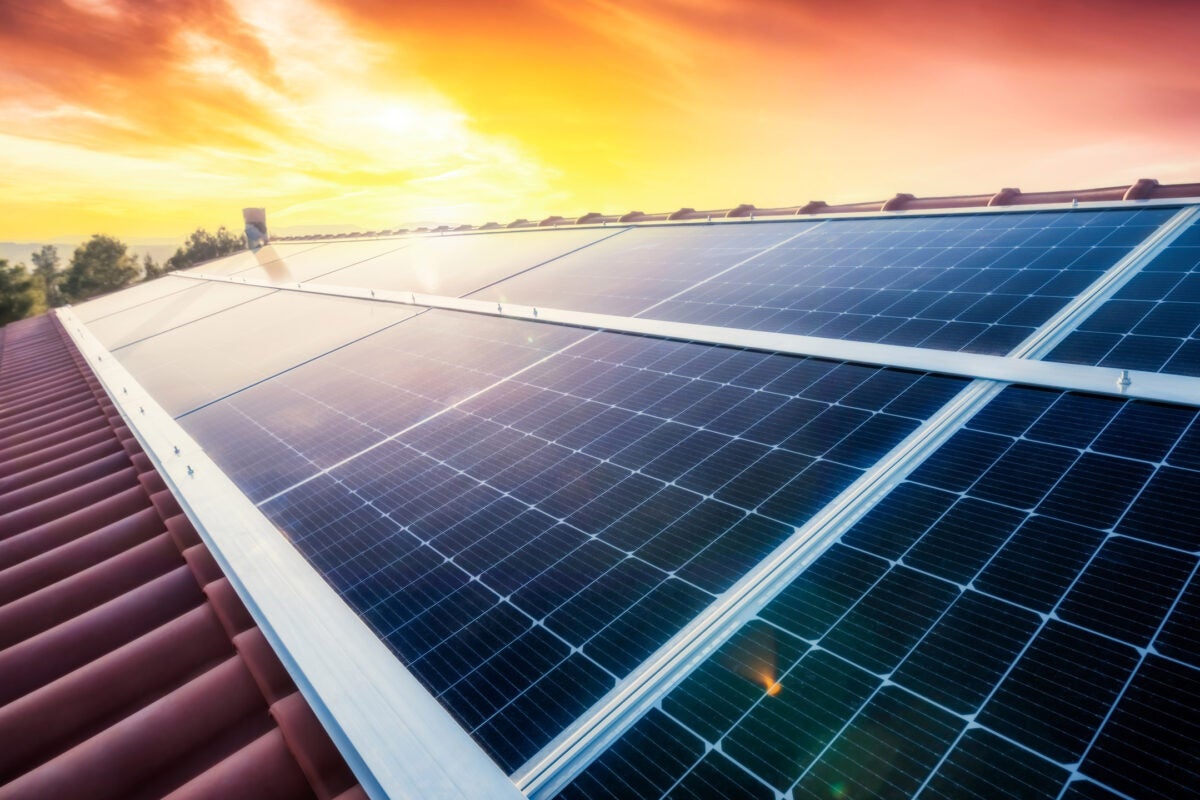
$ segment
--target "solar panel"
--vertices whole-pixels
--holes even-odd
[[[604,797],[621,769],[648,769],[651,775],[625,796],[666,797],[712,771],[703,754],[720,751],[728,782],[796,797],[859,796],[1108,796],[1109,790],[1137,797],[1190,794],[1200,778],[1200,762],[1192,755],[1200,742],[1200,650],[1192,630],[1200,594],[1196,573],[1200,534],[1195,505],[1200,415],[1197,409],[1011,387],[978,414],[717,651],[663,698],[660,709],[633,727],[562,792],[562,798]],[[645,750],[674,756],[645,766]],[[656,729],[655,742],[646,741],[647,725]]]
[[[223,262],[214,265],[222,268],[216,274],[226,274],[236,279],[266,280],[278,283],[292,283],[312,280],[330,272],[387,255],[408,246],[409,240],[394,238],[372,238],[303,248],[271,246],[260,251],[254,260],[244,258],[239,260],[236,267],[231,268]],[[210,273],[208,265],[199,267],[196,271]]]
[[[108,294],[86,301],[72,308],[82,321],[89,323],[120,312],[169,295],[197,288],[197,283],[166,274],[158,279],[138,284],[121,291]]]
[[[1194,223],[1086,320],[1048,356],[1047,360],[1195,376],[1200,376],[1200,277],[1200,224]]]
[[[380,256],[355,262],[341,261],[338,269],[313,278],[318,282],[366,287],[374,289],[409,291],[457,296],[479,289],[516,273],[533,268],[618,234],[623,228],[584,228],[573,230],[519,231],[420,237],[403,240],[404,247]]]
[[[280,493],[278,476],[264,483],[255,461],[222,465],[255,496],[276,491],[261,507],[421,680],[508,770],[517,768],[667,640],[966,384],[961,380],[792,357],[443,312],[425,314],[186,417],[183,421],[218,461],[269,437],[297,454],[296,485]],[[343,384],[368,385],[358,366],[390,391],[345,398],[335,413],[320,411]],[[430,391],[421,375],[443,376]],[[497,364],[516,373],[497,378]],[[349,441],[361,452],[335,449]]]
[[[1014,347],[1175,213],[1175,208],[1156,208],[834,220],[728,228],[639,229],[534,273],[509,280],[477,296],[520,303],[786,333],[1002,355]]]
[[[219,402],[184,415],[180,422],[198,439],[251,499],[259,502],[361,451],[574,342],[585,335],[572,329],[430,310],[279,375],[272,380],[247,387]]]
[[[181,290],[171,291],[163,296],[140,303],[130,308],[112,312],[89,321],[89,329],[111,350],[116,350],[236,306],[251,302],[271,294],[272,290],[264,288],[211,283],[200,283],[175,277],[168,286],[181,286]],[[168,281],[164,276],[159,282]]]
[[[472,294],[472,298],[631,316],[757,254],[817,225],[810,221],[758,225],[670,226],[658,228],[634,228],[553,262],[548,267],[520,274]]]
[[[1199,651],[1200,431],[1196,408],[1025,387],[1005,389],[879,500],[874,489],[846,507],[879,501],[771,598],[762,598],[690,660],[666,665],[664,694],[637,694],[663,643],[719,613],[817,513],[824,526],[832,501],[928,419],[968,402],[967,381],[914,371],[442,310],[211,283],[186,289],[173,277],[87,307],[91,327],[495,761],[542,797],[564,780],[563,797],[1178,796],[1196,782]],[[204,265],[210,273],[420,292],[850,340],[1004,355],[1118,263],[1178,213],[1170,206],[489,233],[278,246]],[[1171,340],[1175,350],[1154,369],[1191,375],[1181,359],[1195,334],[1189,281],[1200,263],[1200,229],[1193,225],[1058,348],[1115,335],[1143,360],[1102,363],[1136,369]],[[603,697],[618,686],[636,695],[614,713],[631,727],[613,742],[590,728]],[[565,734],[585,736],[580,756],[551,753]]]
[[[333,298],[275,292],[162,331],[118,349],[117,358],[171,415],[179,415],[392,324],[415,313],[412,308]],[[239,293],[245,298],[247,287],[220,286]],[[175,316],[166,317],[163,324],[170,326]],[[171,304],[171,297],[155,302]]]
[[[256,251],[246,250],[190,268],[184,273],[200,273],[212,275],[230,275],[248,270],[268,267],[280,261],[289,259],[304,253],[330,247],[330,243],[320,242],[316,243],[310,242],[282,242],[270,244]],[[339,246],[347,243],[338,243]]]

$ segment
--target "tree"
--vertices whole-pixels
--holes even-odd
[[[7,260],[0,258],[0,326],[23,318],[31,311],[35,302],[34,282],[23,264],[9,266]]]
[[[55,245],[45,245],[38,251],[33,253],[31,258],[34,265],[33,275],[40,285],[47,306],[53,307],[61,304],[61,297],[59,291],[59,282],[61,278],[59,271],[60,260]]]
[[[72,303],[125,287],[137,279],[140,273],[136,260],[132,255],[128,254],[126,245],[113,237],[97,234],[75,250],[61,287],[63,296]]]
[[[165,266],[157,264],[149,253],[145,253],[143,260],[143,281],[149,281],[162,276],[166,271]]]
[[[235,235],[221,225],[215,234],[210,234],[203,228],[199,228],[190,235],[183,247],[177,249],[176,253],[165,261],[164,270],[179,270],[246,249],[247,245],[244,235]]]

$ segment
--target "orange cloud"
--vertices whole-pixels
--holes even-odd
[[[380,0],[258,0],[155,0],[0,0],[0,151],[10,163],[0,207],[0,238],[27,238],[100,225],[115,233],[181,233],[198,224],[235,223],[240,205],[268,205],[274,224],[347,223],[389,228],[408,220],[466,221],[602,211],[879,199],[900,190],[928,194],[986,191],[1013,184],[1028,191],[1131,181],[1143,175],[1176,182],[1200,178],[1200,57],[1190,39],[1200,27],[1200,5],[1183,2],[883,2],[652,0],[632,5],[611,0],[409,3]]]

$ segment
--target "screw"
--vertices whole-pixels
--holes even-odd
[[[190,477],[194,475],[194,471],[191,465],[187,465],[187,473]]]

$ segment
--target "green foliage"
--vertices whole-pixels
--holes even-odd
[[[60,259],[55,246],[51,245],[45,245],[38,251],[33,253],[31,258],[34,265],[33,275],[38,284],[45,302],[47,306],[53,307],[63,304],[59,286],[62,276],[59,272]]]
[[[164,268],[169,271],[182,269],[246,249],[247,245],[244,235],[234,235],[223,226],[218,228],[216,234],[210,234],[204,228],[199,228],[190,235],[183,247],[177,249],[176,253],[165,261]]]
[[[70,265],[61,283],[62,294],[69,302],[76,302],[122,288],[138,279],[140,270],[134,257],[128,253],[126,245],[113,237],[97,234],[75,250]]]
[[[0,326],[21,319],[28,315],[34,307],[36,300],[34,282],[23,264],[9,266],[6,259],[0,259]]]
[[[162,276],[166,271],[165,265],[160,265],[154,261],[153,257],[149,253],[145,253],[143,260],[143,281],[149,281]]]

